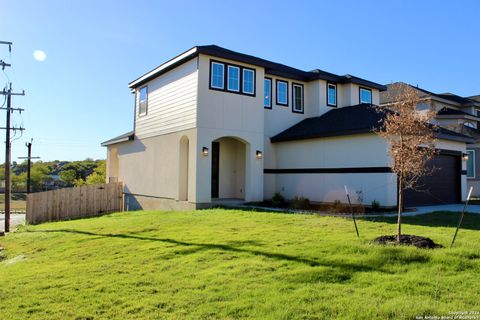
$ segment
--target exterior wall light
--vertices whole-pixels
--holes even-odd
[[[256,153],[256,158],[258,159],[262,159],[263,155],[261,151],[257,150]]]
[[[203,157],[204,156],[208,156],[209,152],[209,149],[207,147],[203,147],[202,150]]]
[[[468,161],[469,157],[468,153],[464,153],[463,152],[462,157],[464,161]]]

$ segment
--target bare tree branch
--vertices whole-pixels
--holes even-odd
[[[430,175],[437,169],[428,164],[436,154],[435,143],[435,132],[438,128],[433,122],[435,114],[433,109],[418,111],[417,106],[424,101],[420,96],[418,91],[414,88],[404,83],[396,83],[389,88],[396,96],[392,99],[388,99],[393,102],[388,105],[388,109],[384,108],[378,108],[377,111],[384,114],[380,128],[376,130],[376,133],[387,140],[389,144],[389,151],[392,161],[392,172],[396,174],[399,180],[398,198],[399,198],[397,238],[400,239],[401,233],[401,214],[403,209],[404,197],[404,191],[408,189],[418,190],[418,181],[421,177]]]

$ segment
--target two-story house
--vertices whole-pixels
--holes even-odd
[[[305,71],[212,45],[194,47],[131,82],[128,86],[135,95],[134,130],[103,143],[107,148],[107,180],[124,182],[127,209],[169,208],[180,209],[208,207],[222,199],[240,199],[244,201],[260,201],[271,198],[277,192],[288,198],[303,196],[314,202],[346,201],[344,186],[351,190],[354,200],[368,204],[375,200],[383,206],[395,206],[397,202],[397,178],[391,171],[387,142],[371,131],[378,125],[381,115],[372,106],[380,103],[380,92],[386,90],[385,86],[350,75],[341,76],[319,70]],[[465,149],[466,136],[444,129],[438,136],[438,147],[453,158],[455,163],[451,186],[453,195],[443,200],[455,202],[465,198],[465,176],[461,173],[465,166],[461,159]],[[411,195],[412,201],[406,204],[432,203],[432,199],[420,195]]]
[[[434,93],[419,87],[410,85],[413,88],[418,91],[418,95],[422,102],[418,107],[419,111],[426,108],[432,108],[436,113],[435,119],[437,124],[443,127],[471,137],[473,139],[467,145],[467,162],[466,166],[467,188],[473,187],[473,195],[480,196],[480,100],[480,96],[463,97],[450,93]],[[387,85],[387,90],[382,92],[380,96],[380,100],[381,105],[386,107],[399,96],[396,88],[403,87],[398,85],[403,83],[394,83]]]

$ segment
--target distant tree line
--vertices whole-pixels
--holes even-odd
[[[95,160],[88,158],[82,161],[60,161],[58,160],[46,162],[39,161],[32,163],[31,170],[31,188],[32,192],[36,192],[60,188],[105,183],[106,171],[106,160]],[[26,191],[27,175],[27,161],[20,163],[13,161],[12,166],[12,174],[11,178],[12,188],[14,192]],[[4,164],[0,164],[0,179],[4,182]]]

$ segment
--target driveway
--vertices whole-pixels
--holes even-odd
[[[24,224],[25,222],[25,214],[11,214],[10,219],[10,230],[13,230],[15,225]],[[0,232],[4,232],[5,216],[4,214],[0,214]]]

